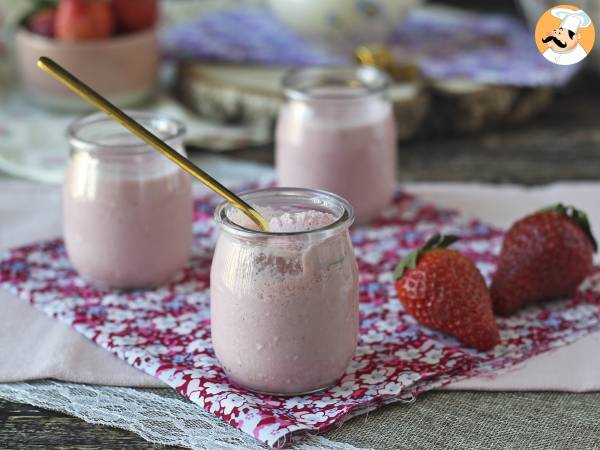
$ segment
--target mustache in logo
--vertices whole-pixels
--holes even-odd
[[[549,43],[547,42],[553,41],[557,46],[561,48],[564,48],[568,45],[557,38],[554,36],[548,36],[544,38],[542,38],[542,42],[545,43]]]

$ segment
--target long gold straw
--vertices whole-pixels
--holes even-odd
[[[166,143],[145,128],[57,63],[46,57],[40,57],[37,62],[37,66],[49,74],[114,120],[122,125],[131,132],[185,170],[247,215],[263,231],[268,231],[268,223],[262,215],[247,203]]]

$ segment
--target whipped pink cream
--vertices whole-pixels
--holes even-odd
[[[285,213],[271,218],[269,224],[271,232],[297,232],[308,231],[322,228],[335,222],[335,217],[331,214],[313,210],[307,211],[292,213]]]
[[[342,376],[356,348],[358,329],[358,271],[347,229],[288,236],[262,236],[255,240],[222,230],[215,251],[211,272],[211,323],[213,343],[216,355],[229,377],[240,385],[257,391],[282,394],[295,394],[309,392],[329,386]],[[336,221],[335,215],[319,211],[310,211],[278,213],[262,208],[261,212],[270,220],[271,232],[287,232],[316,230]],[[233,211],[230,215],[231,220],[247,228],[256,228],[243,214]]]
[[[304,232],[319,229],[331,224],[336,221],[336,217],[332,214],[316,210],[311,210],[296,212],[286,212],[278,214],[270,208],[262,208],[258,207],[257,209],[269,222],[269,231],[277,233],[298,232]],[[239,210],[233,210],[229,215],[230,219],[235,223],[245,228],[257,231],[259,229],[254,222]]]

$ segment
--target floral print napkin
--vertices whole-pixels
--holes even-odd
[[[490,352],[482,353],[463,347],[456,340],[421,326],[405,313],[394,292],[392,272],[399,259],[435,233],[453,233],[463,238],[455,247],[474,260],[488,281],[493,271],[503,232],[475,220],[467,219],[455,211],[443,210],[400,191],[394,201],[378,221],[369,226],[353,228],[352,237],[360,271],[360,338],[356,354],[342,379],[333,387],[314,395],[285,398],[254,394],[231,384],[222,371],[212,349],[209,318],[209,272],[216,231],[212,216],[216,200],[213,196],[198,198],[195,205],[195,253],[189,264],[172,283],[150,291],[123,292],[99,289],[86,283],[70,265],[62,240],[58,239],[36,243],[9,251],[0,258],[0,285],[31,305],[68,324],[89,339],[133,366],[162,380],[195,403],[266,444],[279,448],[309,433],[319,432],[385,404],[411,399],[423,392],[465,377],[493,373],[513,367],[533,356],[567,344],[600,329],[600,272],[597,268],[573,298],[531,307],[512,317],[498,320],[502,342]]]

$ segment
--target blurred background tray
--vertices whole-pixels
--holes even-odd
[[[564,67],[550,65],[540,56],[525,24],[515,18],[499,14],[475,13],[442,6],[423,6],[411,10],[392,30],[388,45],[401,71],[410,75],[396,79],[390,93],[395,106],[400,138],[406,140],[418,134],[479,131],[495,127],[523,123],[551,104],[555,90],[566,84],[578,71],[578,67]],[[283,75],[291,68],[312,64],[329,64],[352,63],[352,57],[315,44],[281,25],[280,19],[267,10],[255,6],[215,12],[175,26],[166,33],[163,41],[167,54],[179,61],[176,88],[179,99],[196,112],[213,119],[230,123],[252,122],[260,119],[274,122],[282,97],[280,86]]]
[[[396,82],[389,91],[394,104],[400,139],[406,140],[418,134],[433,132],[471,132],[504,125],[522,123],[547,107],[553,98],[554,89],[548,86],[528,87],[489,85],[463,80],[433,81],[419,81]],[[230,64],[182,62],[179,66],[176,89],[178,98],[188,107],[202,115],[220,121],[232,123],[255,122],[267,119],[273,125],[278,109],[283,100],[280,88],[281,80],[288,68],[236,65]]]

